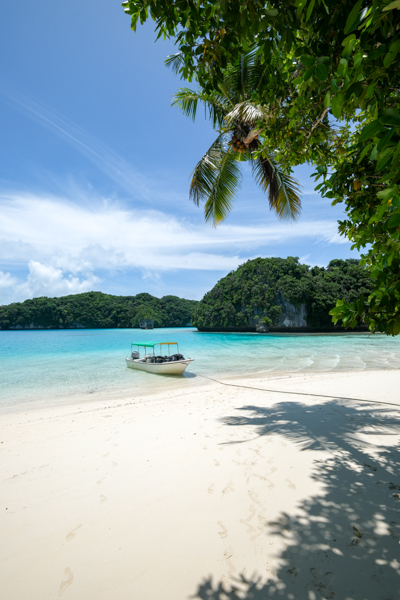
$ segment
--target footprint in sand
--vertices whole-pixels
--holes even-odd
[[[266,477],[268,477],[277,471],[277,467],[272,467],[270,471],[267,474],[266,472]]]
[[[64,572],[65,579],[60,583],[59,592],[59,596],[60,596],[65,592],[67,588],[71,586],[73,582],[73,576],[72,572],[70,568],[66,568]]]
[[[214,462],[215,466],[220,466],[220,462],[218,460],[214,459]]]
[[[246,532],[250,538],[251,541],[255,541],[257,538],[261,533],[262,532],[257,532],[257,529],[251,525],[251,524],[246,521],[242,519],[240,519],[240,523],[244,524],[247,528],[247,532]]]
[[[101,496],[100,494],[100,502],[104,502],[107,501],[107,497],[106,496],[102,494]]]
[[[226,528],[221,521],[218,521],[217,523],[222,530],[223,531],[218,531],[218,535],[219,534],[221,538],[226,538],[228,534],[228,532]]]
[[[232,547],[228,547],[224,552],[223,555],[227,565],[229,574],[231,577],[236,570],[236,569],[231,560],[232,559],[234,555]]]
[[[296,490],[296,485],[289,480],[290,479],[285,479],[286,482],[288,482],[288,487],[292,490]]]
[[[249,477],[256,477],[262,480],[263,481],[267,481],[267,478],[258,474],[254,474],[256,473],[250,475],[252,476]]]
[[[227,485],[225,487],[222,492],[223,495],[225,495],[230,492],[234,492],[235,491],[233,487],[233,482],[231,481],[229,481]]]
[[[102,483],[105,478],[104,476],[103,478],[102,478],[95,483],[98,484],[98,485]]]
[[[109,452],[107,452],[107,453],[103,455],[103,457],[107,457],[109,454]]]
[[[118,465],[118,463],[113,461],[112,464],[113,468],[114,467]]]
[[[75,535],[77,531],[82,525],[83,524],[80,524],[77,526],[71,531],[67,534],[66,539],[68,541],[70,541]]]
[[[254,517],[256,513],[256,509],[255,509],[254,505],[250,505],[249,509],[250,515],[251,516],[247,517],[246,522],[247,522],[251,521]]]
[[[259,495],[255,492],[252,490],[248,490],[247,493],[251,500],[256,504],[260,504]]]
[[[214,484],[211,484],[207,491],[208,491],[209,494],[213,494],[214,492]]]

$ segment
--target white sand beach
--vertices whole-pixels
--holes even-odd
[[[15,408],[0,416],[1,488],[1,597],[7,600],[126,600],[247,599],[281,598],[289,600],[398,600],[400,593],[400,370],[313,374],[230,380],[226,383],[285,392],[279,393],[210,382],[151,396],[104,399],[52,406]]]

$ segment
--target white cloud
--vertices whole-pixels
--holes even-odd
[[[0,292],[3,293],[7,289],[5,288],[10,288],[14,287],[17,283],[17,282],[16,278],[12,277],[10,273],[6,273],[2,271],[0,271]]]
[[[26,282],[19,283],[10,273],[0,272],[0,303],[3,304],[18,301],[22,301],[28,298],[43,296],[54,297],[84,292],[93,290],[101,280],[97,276],[90,274],[84,279],[80,279],[71,275],[65,275],[61,269],[34,261],[29,261],[28,265],[29,271]]]
[[[154,210],[129,209],[115,202],[90,198],[78,205],[64,198],[17,193],[10,194],[0,193],[0,261],[10,270],[12,265],[26,268],[29,260],[29,274],[26,282],[18,282],[6,273],[2,273],[3,289],[14,289],[13,300],[41,295],[54,296],[81,292],[94,288],[104,274],[138,268],[148,278],[167,271],[188,270],[230,271],[248,259],[260,255],[278,255],[280,245],[290,243],[341,244],[349,242],[337,234],[337,222],[325,220],[303,221],[295,223],[271,221],[266,224],[250,225],[222,225],[215,229],[204,225],[195,225],[186,220]]]
[[[195,225],[159,211],[130,209],[101,200],[91,205],[77,205],[58,197],[9,194],[0,197],[1,205],[0,237],[12,245],[23,239],[23,252],[17,254],[23,263],[29,248],[31,258],[52,264],[72,272],[130,267],[162,270],[195,268],[219,270],[231,267],[243,252],[248,256],[256,247],[274,245],[296,239],[335,244],[349,243],[337,233],[337,222],[327,220],[305,221],[294,223],[272,221],[266,225],[262,224],[254,226],[222,225],[215,229],[202,225]]]

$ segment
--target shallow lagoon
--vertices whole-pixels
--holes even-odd
[[[226,333],[201,333],[192,328],[168,328],[143,331],[136,329],[111,329],[15,331],[0,331],[0,386],[1,402],[5,404],[36,401],[49,401],[74,396],[104,392],[125,395],[147,393],[175,385],[182,386],[204,379],[200,376],[226,377],[260,373],[317,372],[400,368],[400,337],[394,338],[381,335],[353,334],[325,335]],[[183,378],[156,376],[126,368],[124,358],[129,352],[131,343],[136,341],[178,341],[182,354],[195,358],[195,362],[190,365]]]

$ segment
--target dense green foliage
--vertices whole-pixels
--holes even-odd
[[[200,329],[219,329],[242,328],[253,326],[259,321],[273,326],[278,324],[282,309],[282,300],[294,305],[305,304],[307,315],[307,326],[315,328],[334,328],[328,311],[333,308],[337,298],[341,297],[350,302],[362,295],[368,295],[372,287],[372,282],[367,270],[354,259],[331,261],[326,269],[322,267],[311,267],[299,263],[297,258],[290,257],[286,259],[276,258],[260,258],[249,261],[219,281],[211,291],[207,293],[197,306],[192,317],[192,323]]]
[[[182,299],[174,296],[165,296],[159,299],[146,293],[142,293],[135,296],[116,296],[95,292],[89,292],[80,294],[54,298],[41,297],[0,307],[0,328],[5,329],[12,327],[30,327],[33,322],[33,327],[56,328],[64,328],[82,326],[89,328],[120,328],[139,327],[139,321],[143,319],[154,319],[154,327],[164,327],[185,326],[191,322],[191,316],[198,301]]]
[[[321,194],[335,202],[344,202],[347,216],[338,229],[351,240],[356,248],[365,252],[363,261],[371,269],[374,285],[369,298],[346,302],[344,297],[335,311],[333,318],[350,327],[363,320],[372,329],[395,335],[400,332],[400,71],[400,0],[261,0],[176,0],[172,2],[157,0],[128,0],[122,4],[131,18],[132,29],[151,16],[160,35],[175,37],[179,50],[175,62],[182,78],[196,78],[205,92],[211,94],[221,91],[225,70],[253,47],[266,66],[266,76],[247,104],[235,109],[242,110],[261,107],[264,117],[254,122],[263,140],[262,151],[274,154],[282,168],[289,168],[307,161],[316,166],[316,177],[322,177]]]

